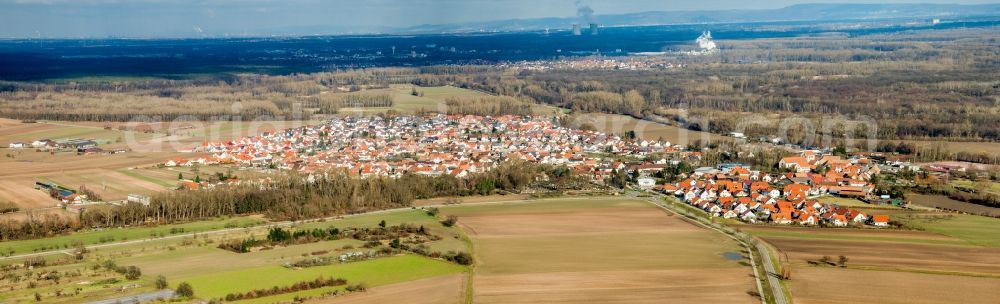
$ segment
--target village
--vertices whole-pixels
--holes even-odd
[[[702,153],[663,141],[650,141],[559,126],[556,120],[544,117],[512,116],[488,117],[438,114],[423,117],[403,116],[384,118],[376,116],[336,118],[324,124],[284,130],[223,142],[205,142],[195,151],[199,156],[166,160],[162,165],[166,167],[213,165],[226,165],[263,170],[291,170],[308,173],[324,170],[342,170],[352,177],[362,178],[381,176],[394,178],[406,173],[435,176],[449,175],[459,178],[472,174],[487,171],[508,160],[519,160],[540,164],[564,165],[596,184],[604,184],[619,171],[627,174],[633,187],[645,191],[655,191],[671,195],[716,217],[754,223],[813,225],[840,227],[851,225],[887,227],[890,221],[888,215],[869,214],[847,207],[819,202],[816,198],[822,196],[837,196],[900,206],[903,202],[897,198],[875,195],[872,180],[884,167],[863,156],[842,157],[814,150],[802,150],[799,155],[782,158],[777,167],[784,173],[769,173],[748,170],[749,166],[738,164],[722,164],[715,167],[703,167],[680,173],[680,182],[658,184],[657,174],[682,162],[698,164]],[[226,181],[182,180],[179,189],[195,190],[240,181],[234,178]]]
[[[293,170],[308,173],[319,170],[338,169],[344,170],[351,176],[362,178],[376,176],[398,177],[406,172],[432,176],[448,174],[460,178],[474,173],[487,171],[508,160],[519,160],[542,164],[566,165],[580,173],[588,173],[594,182],[603,182],[615,168],[624,168],[626,164],[593,156],[608,153],[620,156],[641,158],[654,153],[678,152],[683,148],[664,141],[629,140],[619,136],[558,126],[549,118],[513,116],[486,117],[467,115],[433,115],[424,117],[401,116],[390,119],[374,117],[335,119],[326,124],[292,129],[224,142],[206,142],[195,150],[202,155],[191,158],[172,158],[162,164],[167,167],[202,165],[233,164],[245,167]],[[660,162],[660,168],[666,167],[665,162]]]
[[[837,227],[852,225],[869,225],[877,227],[888,227],[890,223],[889,215],[869,214],[848,207],[818,202],[816,198],[825,195],[833,195],[850,198],[860,198],[870,202],[876,202],[900,206],[902,201],[885,196],[875,197],[871,179],[879,174],[880,167],[867,158],[844,159],[834,155],[822,155],[807,149],[798,156],[785,157],[779,163],[779,167],[791,172],[780,174],[770,174],[749,170],[740,166],[727,167],[722,170],[710,168],[699,168],[687,178],[677,183],[657,186],[656,190],[666,194],[676,196],[684,202],[708,213],[712,216],[752,223],[763,222],[778,224],[817,225]]]

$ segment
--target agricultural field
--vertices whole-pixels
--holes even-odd
[[[416,87],[419,97],[412,94],[414,87],[409,85],[392,85],[388,88],[364,90],[365,93],[382,94],[388,94],[392,97],[394,102],[392,107],[347,107],[338,109],[338,115],[368,115],[378,113],[384,113],[392,109],[398,113],[413,114],[424,111],[437,112],[447,112],[446,99],[450,97],[473,96],[486,96],[487,94],[482,92],[450,86],[430,87]],[[532,106],[533,111],[539,115],[553,114],[561,112],[558,108],[538,104]]]
[[[154,291],[153,282],[161,275],[168,279],[170,289],[184,281],[192,286],[198,299],[222,298],[231,293],[241,293],[278,286],[288,286],[303,281],[312,281],[318,277],[346,279],[348,284],[304,290],[240,301],[244,303],[271,303],[302,298],[321,298],[332,292],[344,293],[349,285],[364,284],[376,298],[410,290],[442,289],[419,298],[428,303],[442,299],[461,300],[469,267],[447,261],[410,253],[374,257],[354,262],[302,267],[288,267],[289,263],[316,258],[333,257],[346,253],[374,251],[378,248],[365,248],[365,242],[348,238],[276,246],[271,249],[240,253],[218,248],[218,244],[233,240],[265,239],[271,226],[264,226],[258,217],[244,217],[156,227],[90,231],[47,239],[9,242],[18,253],[39,246],[63,248],[63,243],[81,242],[88,244],[146,239],[153,235],[195,234],[175,237],[160,237],[141,242],[131,242],[91,249],[80,261],[63,254],[47,256],[48,266],[36,267],[35,272],[54,272],[61,275],[60,281],[42,280],[31,284],[26,278],[16,282],[0,278],[0,288],[17,287],[18,291],[5,293],[0,301],[15,303],[32,301],[36,292],[48,303],[74,303],[126,296]],[[289,230],[348,228],[377,228],[383,220],[388,227],[405,223],[425,226],[428,232],[442,238],[426,243],[432,251],[468,251],[460,230],[454,227],[446,227],[439,223],[439,219],[420,209],[400,209],[325,220],[296,223]],[[134,266],[141,270],[141,276],[132,281],[100,266],[112,259],[120,267]],[[0,260],[0,265],[20,265],[25,258]],[[345,297],[344,301],[359,301],[368,292]],[[21,273],[27,270],[15,268],[11,273]],[[75,286],[84,286],[78,293]]]
[[[967,303],[990,303],[1000,295],[993,287],[1000,283],[1000,236],[996,233],[1000,228],[1000,220],[988,217],[921,210],[881,210],[865,211],[886,213],[911,230],[891,229],[817,228],[786,226],[741,225],[741,229],[761,238],[778,250],[782,266],[791,269],[791,278],[787,283],[796,302],[809,303],[834,303],[863,301],[875,297],[886,303],[919,303],[950,302],[957,296]],[[840,255],[847,258],[843,268],[838,262]],[[830,292],[833,290],[850,290],[853,292]],[[829,264],[823,261],[824,256],[829,258]]]
[[[694,131],[674,126],[638,119],[625,115],[597,113],[583,113],[576,116],[577,118],[574,123],[581,124],[589,124],[595,127],[599,131],[606,133],[619,135],[623,134],[627,131],[635,131],[637,137],[646,140],[657,140],[662,139],[668,141],[672,144],[686,145],[699,140],[705,143],[714,142],[729,141],[733,139],[720,135],[706,132]]]
[[[6,121],[0,125],[0,146],[5,148],[12,142],[30,142],[35,140],[48,139],[56,140],[61,139],[80,138],[93,140],[100,145],[110,145],[123,143],[127,136],[140,141],[151,140],[155,134],[119,130],[90,123],[52,122],[24,123],[9,119],[0,119]]]
[[[119,170],[140,166],[152,166],[176,155],[176,152],[135,153],[78,155],[71,152],[58,152],[53,154],[28,150],[17,150],[12,157],[0,159],[0,167],[5,168],[0,173],[0,199],[12,202],[24,209],[51,207],[59,203],[45,192],[34,189],[34,182],[39,181],[56,182],[66,187],[76,189],[82,185],[100,194],[108,194],[104,199],[122,199],[129,193],[148,193],[165,189],[164,185],[155,184],[145,180],[132,177]]]
[[[107,229],[97,229],[81,231],[66,235],[38,239],[7,241],[0,243],[0,252],[9,255],[18,255],[53,249],[70,249],[78,243],[86,246],[125,241],[136,241],[158,237],[162,237],[182,233],[196,233],[224,229],[258,226],[267,222],[258,216],[245,216],[243,217],[223,218],[186,223],[155,226]]]
[[[83,186],[100,195],[103,201],[121,200],[132,194],[148,195],[177,187],[178,172],[191,179],[198,175],[205,177],[220,172],[228,172],[229,169],[215,166],[203,166],[199,168],[159,168],[155,166],[173,157],[191,157],[197,154],[187,152],[207,140],[218,141],[282,129],[313,122],[303,121],[214,122],[207,123],[191,122],[142,124],[152,132],[121,131],[118,127],[136,128],[127,123],[71,122],[45,121],[29,123],[8,119],[0,119],[0,151],[4,156],[0,163],[0,201],[9,201],[23,209],[54,208],[58,202],[43,191],[34,190],[35,181],[52,182],[73,189],[78,189]],[[48,139],[57,140],[70,138],[92,139],[99,143],[98,147],[108,150],[122,148],[131,150],[124,153],[114,154],[97,153],[80,155],[70,151],[38,152],[33,148],[7,149],[8,143]],[[22,216],[14,213],[3,217]]]
[[[919,140],[907,140],[906,142],[911,143],[919,147],[927,147],[942,143],[949,151],[954,152],[981,153],[986,153],[1000,151],[1000,142],[978,141],[941,141]]]
[[[817,198],[819,202],[827,204],[836,204],[840,206],[847,207],[859,207],[871,209],[888,209],[890,210],[899,208],[892,206],[881,206],[869,204],[860,200],[852,198],[847,198],[836,196],[830,195],[827,195]]]
[[[465,271],[465,267],[447,262],[414,255],[401,255],[359,262],[295,269],[286,268],[279,265],[245,268],[235,270],[192,275],[188,272],[174,277],[189,282],[203,299],[220,298],[234,291],[258,289],[287,285],[300,281],[308,281],[321,276],[328,277],[332,276],[346,279],[349,282],[364,282],[371,286],[380,286],[424,278],[453,274]],[[281,295],[289,300],[295,295]],[[249,281],[245,278],[256,278]]]
[[[366,304],[395,303],[420,304],[464,303],[464,281],[466,276],[459,274],[455,275],[447,275],[376,287],[369,289],[366,293],[350,294],[339,298],[308,301],[306,303]],[[420,295],[416,297],[412,295]]]
[[[908,193],[907,196],[913,205],[954,210],[974,214],[985,214],[995,216],[1000,216],[1000,208],[991,207],[954,200],[946,196],[938,195],[932,195],[912,193]]]
[[[884,271],[846,269],[830,267],[810,267],[795,271],[790,286],[796,303],[868,303],[872,302],[898,304],[933,303],[948,303],[960,298],[962,303],[994,303],[1000,296],[1000,289],[996,288],[998,279],[990,278]]]
[[[912,228],[958,238],[974,245],[988,247],[1000,248],[1000,227],[1000,219],[974,215],[964,214],[928,214],[915,213],[896,216],[897,220]]]
[[[422,87],[417,90],[423,94],[423,96],[416,96],[412,95],[413,86],[403,85],[393,85],[388,88],[374,89],[365,90],[364,92],[374,94],[387,94],[391,96],[393,100],[393,107],[346,107],[338,109],[338,115],[368,115],[378,113],[383,113],[392,110],[402,113],[416,113],[423,110],[430,111],[440,111],[446,108],[444,102],[446,98],[454,96],[473,96],[486,95],[480,92],[449,86],[435,87]]]
[[[1000,195],[1000,182],[987,182],[984,184],[988,185],[988,188],[982,189],[977,189],[980,185],[975,182],[969,180],[961,179],[955,179],[951,181],[952,186],[974,189],[979,190],[984,190],[991,193],[996,195]]]
[[[472,240],[477,263],[474,271],[473,300],[477,303],[516,303],[541,302],[604,303],[609,302],[658,303],[667,298],[682,302],[724,302],[747,303],[759,301],[746,293],[755,290],[751,267],[745,266],[746,260],[729,260],[722,254],[739,252],[740,246],[719,233],[702,229],[642,201],[619,198],[566,198],[537,200],[503,204],[449,206],[441,208],[443,214],[458,216],[459,224]]]

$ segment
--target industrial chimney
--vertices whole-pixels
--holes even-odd
[[[597,35],[599,31],[599,25],[596,23],[590,23],[590,34],[593,35]]]
[[[573,35],[577,36],[581,35],[581,26],[578,24],[574,24],[573,23],[572,28]]]

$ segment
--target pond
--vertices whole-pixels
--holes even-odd
[[[737,252],[724,252],[723,251],[722,256],[729,260],[735,261],[739,261],[743,259],[744,258],[742,254]]]

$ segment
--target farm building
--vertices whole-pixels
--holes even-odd
[[[85,149],[92,148],[97,146],[97,142],[92,140],[82,139],[66,139],[62,140],[55,141],[57,145],[62,148],[73,149]]]
[[[36,189],[44,191],[51,193],[55,190],[55,195],[60,200],[64,202],[72,202],[84,199],[86,197],[77,197],[75,190],[62,186],[52,182],[36,181],[34,187]]]
[[[129,194],[127,197],[127,201],[130,202],[139,203],[147,206],[150,204],[151,198],[148,196],[136,194]]]
[[[57,144],[53,141],[49,139],[40,139],[42,140],[37,140],[32,142],[31,145],[34,148],[38,148],[51,147],[56,145]]]

